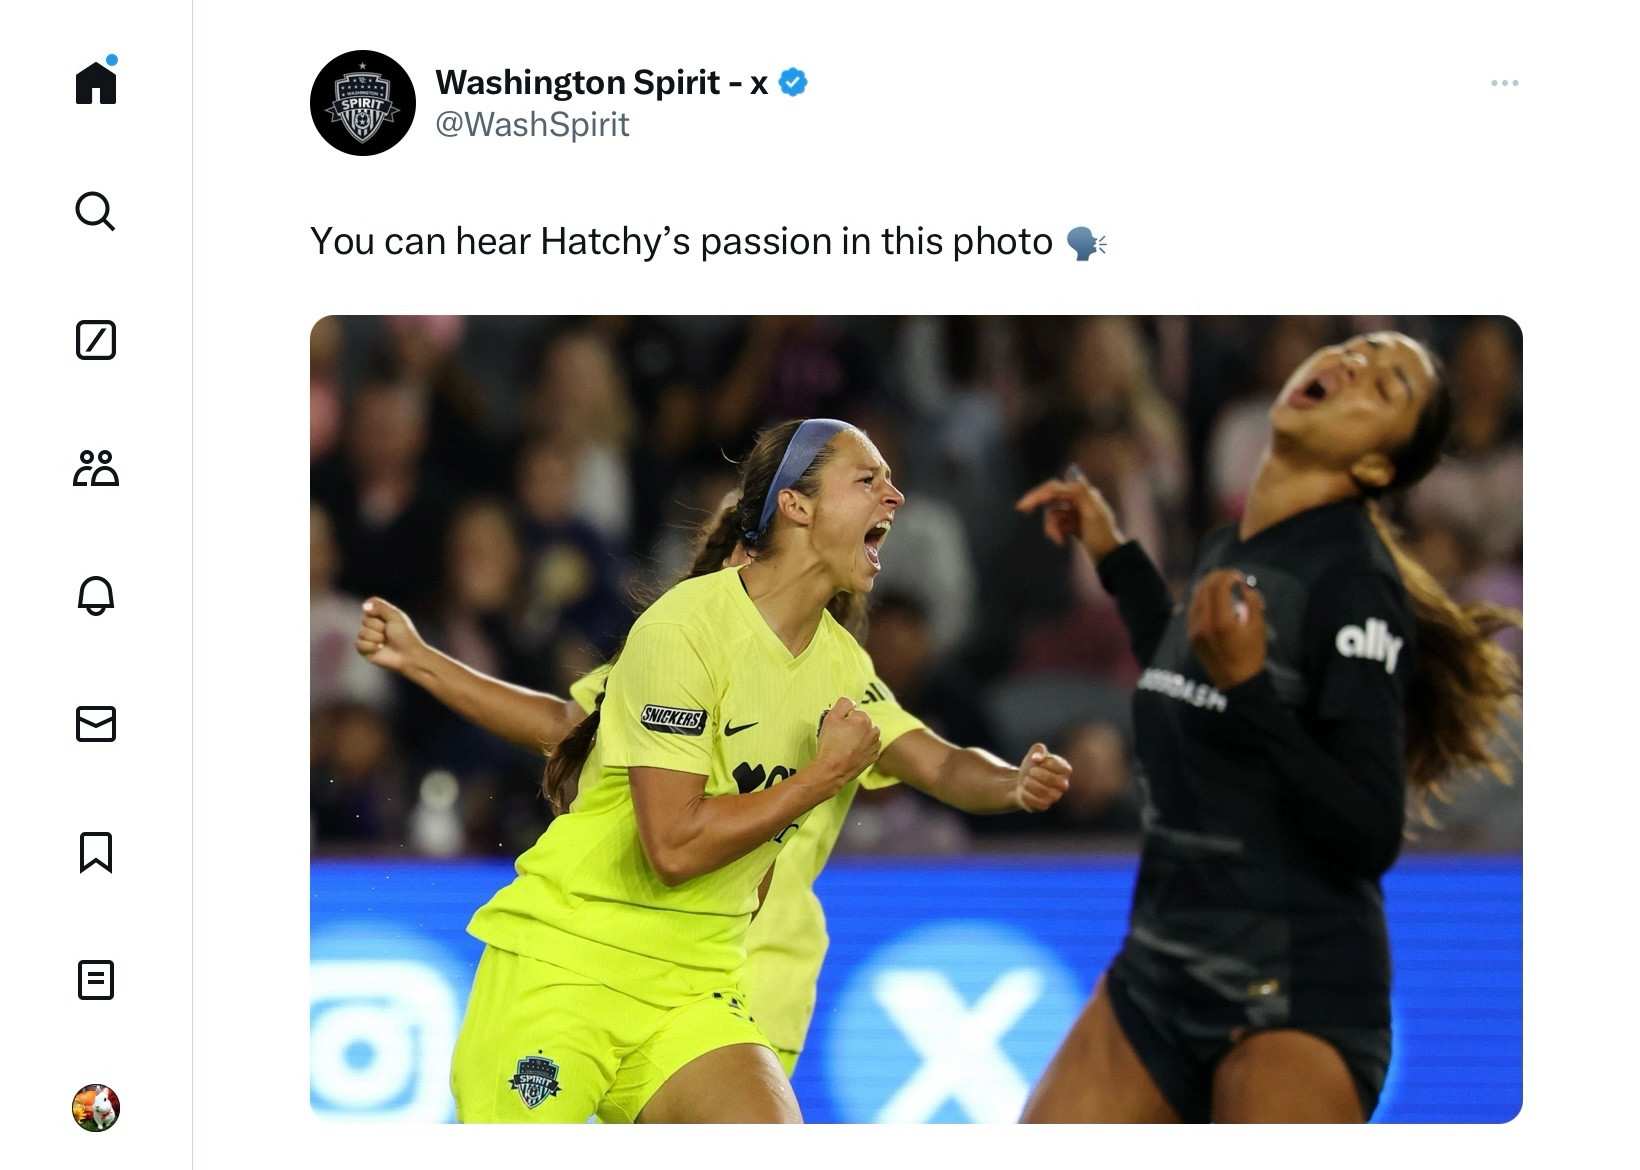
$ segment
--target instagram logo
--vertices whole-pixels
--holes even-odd
[[[331,1120],[438,1122],[453,1120],[453,1103],[448,1088],[449,1063],[460,1020],[460,1005],[451,986],[435,966],[418,959],[316,959],[311,963],[310,1078],[312,1108],[319,1117]]]

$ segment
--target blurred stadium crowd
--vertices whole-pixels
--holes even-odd
[[[867,649],[902,703],[946,738],[1015,758],[1041,738],[1074,763],[1072,794],[1043,817],[966,818],[905,790],[861,794],[840,850],[918,853],[987,849],[1131,848],[1141,801],[1129,751],[1128,694],[1139,672],[1117,615],[1083,555],[1056,548],[1010,506],[1024,488],[1076,462],[1114,504],[1125,527],[1181,583],[1202,533],[1236,518],[1267,435],[1265,413],[1288,374],[1317,347],[1370,329],[1399,328],[1429,343],[1446,359],[1458,406],[1453,456],[1393,512],[1412,550],[1456,596],[1522,604],[1521,336],[1512,321],[1495,318],[720,318],[328,317],[311,331],[312,828],[315,853],[514,854],[531,844],[551,817],[537,790],[542,761],[475,730],[353,652],[361,599],[375,593],[404,608],[430,643],[487,674],[557,694],[617,648],[637,608],[687,569],[692,531],[735,485],[734,465],[762,426],[792,417],[841,416],[872,435],[906,495],[874,589]],[[1465,783],[1412,848],[1519,851],[1521,792],[1518,764],[1514,784]]]

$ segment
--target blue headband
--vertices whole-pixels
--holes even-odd
[[[799,425],[790,440],[767,492],[758,527],[743,534],[749,545],[761,537],[767,529],[776,506],[780,491],[789,488],[806,473],[821,449],[840,431],[851,428],[851,424],[834,419],[816,418],[806,420]]]

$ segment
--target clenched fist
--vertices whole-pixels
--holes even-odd
[[[1263,598],[1247,577],[1234,569],[1218,569],[1207,575],[1197,584],[1188,609],[1188,635],[1192,649],[1215,686],[1222,691],[1249,680],[1265,669],[1267,641]]]
[[[374,665],[403,675],[413,658],[427,647],[410,620],[401,610],[380,598],[373,597],[363,603],[360,627],[356,639],[356,650]]]
[[[816,763],[824,765],[828,774],[837,775],[836,789],[840,788],[877,761],[881,751],[881,731],[863,709],[846,697],[841,697],[827,712],[820,725]]]
[[[1055,804],[1068,790],[1072,768],[1066,759],[1048,751],[1043,743],[1035,743],[1027,752],[1018,770],[1016,781],[1015,796],[1021,809],[1030,812],[1041,812]]]

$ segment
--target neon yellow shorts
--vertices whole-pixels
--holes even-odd
[[[666,1080],[695,1058],[721,1047],[745,1042],[769,1047],[733,984],[674,1007],[658,1007],[546,962],[486,946],[477,970],[465,1017],[452,1058],[451,1084],[462,1123],[585,1123],[593,1116],[606,1123],[631,1123]]]

